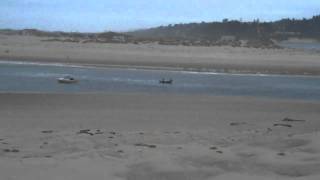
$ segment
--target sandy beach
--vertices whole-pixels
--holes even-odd
[[[319,179],[320,161],[319,127],[320,102],[314,102],[236,97],[222,97],[195,95],[163,95],[114,93],[108,94],[23,94],[0,94],[0,112],[1,116],[0,133],[0,171],[2,179],[19,179],[23,180],[52,179],[84,179],[148,180],[153,179],[204,179],[208,180],[251,179],[295,179],[299,180],[312,179]]]
[[[235,71],[249,73],[302,74],[320,75],[320,63],[319,59],[320,55],[319,51],[309,51],[286,49],[261,49],[247,48],[219,47],[199,47],[177,46],[168,46],[153,44],[143,44],[139,45],[131,44],[110,44],[88,43],[49,42],[43,41],[50,38],[44,38],[29,36],[12,36],[0,35],[0,58],[4,60],[9,60],[64,63],[103,66],[112,66],[150,68],[171,68],[189,70],[204,71],[215,70],[225,72],[231,72]]]
[[[320,0],[300,1],[296,0],[268,1],[248,0],[239,1],[213,0],[166,1],[100,0],[52,0],[1,0],[0,5],[0,180],[320,180]]]
[[[74,93],[67,94],[49,93],[0,93],[0,179],[9,180],[75,180],[100,179],[123,180],[233,180],[273,180],[277,179],[292,180],[318,180],[320,176],[320,132],[320,101],[273,99],[232,96],[217,96],[193,94],[185,95],[177,94],[120,93]],[[206,71],[211,70],[226,72],[263,73],[320,75],[320,52],[285,49],[258,49],[223,47],[202,47],[162,46],[154,44],[135,45],[131,44],[112,44],[43,42],[44,38],[28,36],[8,36],[0,35],[0,59],[8,61],[28,61],[44,63],[59,63],[89,65],[107,67],[128,67]]]

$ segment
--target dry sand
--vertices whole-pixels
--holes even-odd
[[[30,36],[10,36],[0,35],[0,58],[10,60],[36,61],[41,62],[50,62],[90,64],[94,64],[100,66],[129,66],[148,67],[167,68],[190,69],[202,71],[210,70],[214,69],[227,72],[235,70],[244,72],[257,73],[304,74],[320,74],[320,52],[314,51],[303,51],[284,49],[284,50],[223,47],[197,47],[175,46],[165,46],[153,44],[136,45],[132,44],[108,44],[88,43],[84,44],[80,43],[54,42],[44,42],[40,40],[49,39]]]
[[[123,180],[183,180],[187,179],[196,180],[242,180],[271,180],[278,179],[293,180],[320,179],[320,135],[319,131],[320,103],[314,102],[236,97],[222,97],[191,95],[110,94],[0,94],[0,169],[1,179],[34,180],[42,179],[51,180],[61,179],[66,180],[108,179]],[[287,117],[293,118],[286,121],[282,120]]]

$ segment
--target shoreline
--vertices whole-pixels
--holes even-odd
[[[247,99],[259,101],[272,101],[276,102],[276,101],[292,103],[298,102],[315,103],[320,103],[320,101],[316,99],[309,99],[295,98],[273,97],[261,96],[239,95],[231,95],[211,94],[189,93],[176,93],[156,92],[158,93],[150,92],[112,92],[108,91],[102,92],[103,91],[91,92],[44,92],[38,91],[40,92],[34,91],[0,91],[0,96],[5,95],[19,95],[17,96],[26,95],[34,96],[37,95],[62,96],[91,96],[95,95],[100,96],[110,96],[114,95],[119,96],[135,96],[133,95],[140,96],[148,96],[153,97],[151,96],[168,97],[185,97],[200,98],[205,97],[212,98],[216,98],[239,99]]]
[[[9,91],[0,91],[0,96],[3,95],[7,95],[14,96],[12,95],[23,96],[27,96],[25,95],[34,96],[38,95],[43,96],[47,95],[50,96],[91,96],[95,95],[100,96],[114,96],[112,95],[121,96],[134,96],[134,95],[138,96],[163,97],[163,98],[168,97],[190,97],[194,98],[198,97],[217,98],[224,99],[222,98],[231,99],[248,99],[258,101],[267,101],[294,103],[313,103],[315,104],[320,103],[319,99],[309,99],[297,98],[275,97],[260,96],[240,95],[232,95],[208,94],[186,93],[168,93],[162,92],[158,93],[142,92],[99,92],[101,91],[93,92],[54,92],[20,91],[15,92]]]
[[[264,72],[252,70],[247,70],[239,68],[240,69],[228,69],[226,72],[225,68],[218,69],[204,68],[186,67],[160,66],[154,65],[154,66],[139,64],[141,65],[130,65],[122,64],[124,65],[116,64],[99,64],[76,62],[70,62],[70,63],[59,60],[48,59],[39,61],[35,59],[15,58],[12,59],[7,57],[0,57],[0,63],[7,64],[18,64],[16,65],[23,64],[29,65],[58,66],[65,66],[77,68],[83,68],[112,69],[117,69],[140,70],[163,71],[181,72],[186,73],[196,73],[224,75],[249,75],[256,76],[254,75],[261,76],[282,76],[313,77],[320,77],[320,72],[314,72],[304,73],[293,71],[280,71],[282,72],[276,71],[268,70]]]

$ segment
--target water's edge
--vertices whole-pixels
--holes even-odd
[[[267,76],[300,77],[320,77],[320,75],[307,73],[301,74],[294,74],[286,72],[279,73],[275,73],[269,70],[268,73],[264,73],[253,71],[238,70],[234,70],[228,69],[230,70],[225,71],[221,69],[205,68],[189,68],[179,67],[157,66],[149,66],[127,65],[115,65],[99,64],[77,63],[64,63],[46,62],[28,61],[30,60],[25,61],[11,60],[0,60],[0,64],[25,65],[49,66],[63,67],[82,68],[104,69],[108,69],[112,68],[113,69],[136,70],[143,70],[150,71],[148,70],[157,71],[177,72],[186,73],[204,74],[221,75],[229,75],[242,76],[240,75],[249,76]]]

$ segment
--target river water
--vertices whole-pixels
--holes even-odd
[[[51,65],[23,63],[11,63],[4,61],[0,61],[0,92],[30,92],[53,93],[63,93],[124,92],[164,93],[187,94],[201,94],[231,96],[248,96],[274,98],[311,100],[320,100],[320,77],[316,76],[298,76],[274,75],[227,74],[205,73],[176,71],[156,70],[127,69],[113,68],[95,68],[58,65]],[[61,84],[57,82],[57,78],[65,76],[66,75],[71,75],[80,81],[74,84]],[[168,85],[160,84],[159,80],[163,78],[173,78],[173,85]]]
[[[285,48],[299,49],[308,50],[320,50],[320,43],[318,42],[292,42],[284,41],[280,43],[279,44],[279,45]]]

